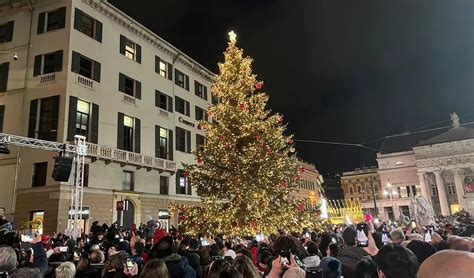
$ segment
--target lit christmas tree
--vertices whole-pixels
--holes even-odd
[[[192,207],[184,205],[176,205],[171,209],[179,214],[179,229],[188,234],[196,234],[200,232],[221,233],[228,235],[253,235],[261,232],[265,234],[275,233],[280,229],[295,231],[311,226],[316,218],[315,211],[307,210],[303,202],[289,196],[299,182],[299,175],[305,170],[299,166],[294,154],[293,139],[289,136],[284,135],[285,128],[282,116],[264,109],[269,97],[261,91],[264,82],[256,80],[256,75],[252,73],[252,58],[242,56],[244,51],[236,46],[236,34],[230,31],[228,47],[224,53],[225,61],[219,64],[219,74],[211,86],[212,95],[220,99],[220,104],[209,107],[208,114],[210,122],[202,121],[198,126],[205,131],[207,136],[204,146],[198,147],[195,152],[197,165],[185,165],[186,174],[202,199],[203,207]]]

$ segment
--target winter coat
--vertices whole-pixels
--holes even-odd
[[[169,255],[160,259],[164,261],[168,269],[168,273],[170,278],[196,278],[196,273],[194,269],[190,266],[188,260],[184,257],[183,257],[178,254],[174,253],[170,255]]]
[[[49,269],[48,265],[48,261],[47,257],[46,252],[42,243],[38,242],[34,244],[30,247],[33,249],[33,266],[38,268],[41,272],[43,275],[47,273]]]
[[[344,278],[353,278],[354,276],[355,268],[357,264],[361,259],[363,257],[368,255],[368,253],[362,248],[355,246],[348,246],[343,249],[341,253],[337,258],[341,263],[342,265],[342,274]]]
[[[196,251],[189,251],[186,258],[187,258],[188,261],[190,266],[194,269],[196,273],[196,277],[199,278],[203,277],[203,269],[202,267],[199,253]]]

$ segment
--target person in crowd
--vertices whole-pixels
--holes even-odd
[[[8,246],[4,246],[6,247],[0,247],[0,272],[5,273],[11,274],[12,273],[16,270],[18,262],[18,259],[15,251],[12,247]]]
[[[328,247],[327,252],[326,252],[328,256],[335,257],[336,257],[340,256],[341,253],[343,248],[342,248],[341,244],[336,242],[337,243],[331,243]]]
[[[337,259],[333,257],[324,257],[322,260],[321,258],[320,267],[322,270],[322,276],[325,278],[340,278],[341,276],[341,262]]]
[[[156,258],[160,259],[164,261],[167,267],[168,271],[170,277],[177,278],[196,278],[196,273],[192,267],[190,266],[188,261],[185,257],[181,256],[177,253],[177,248],[172,237],[166,232],[160,232],[164,230],[156,230],[154,237],[154,245],[152,248],[150,256],[152,258]]]
[[[346,278],[353,278],[354,276],[355,267],[362,257],[369,255],[364,248],[356,246],[356,240],[357,234],[355,228],[350,226],[343,231],[342,236],[346,246],[344,248],[336,258],[341,262],[342,266],[342,275]],[[369,233],[369,239],[372,238],[371,233]]]
[[[253,260],[251,252],[247,248],[243,247],[242,247],[238,249],[237,248],[236,255],[237,256],[242,256],[240,255],[246,256],[252,260]]]
[[[186,256],[187,259],[191,267],[195,270],[196,274],[196,277],[199,278],[203,277],[203,268],[201,262],[201,255],[199,251],[199,241],[196,239],[190,239],[188,243],[188,250]]]
[[[226,258],[220,258],[213,261],[210,266],[206,277],[209,278],[244,278],[244,277],[233,265],[231,260]]]
[[[305,271],[300,268],[297,264],[294,255],[290,255],[290,260],[288,264],[284,263],[281,256],[277,256],[272,262],[270,271],[269,272],[266,277],[269,278],[303,278],[307,277]]]
[[[271,264],[272,258],[271,250],[267,247],[263,247],[259,249],[258,258],[258,263],[257,267],[259,271],[263,273],[267,272],[268,269],[270,264]]]
[[[15,271],[11,276],[7,276],[9,277],[14,278],[42,278],[43,276],[41,272],[38,268],[30,268],[26,267],[24,268],[20,268]]]
[[[399,244],[406,240],[405,235],[402,229],[395,229],[390,232],[390,237],[393,244]]]
[[[74,278],[76,273],[76,268],[73,262],[63,262],[62,264],[58,266],[55,270],[55,277],[58,278]]]
[[[419,266],[417,258],[410,250],[400,245],[389,244],[384,246],[380,249],[375,257],[375,261],[379,269],[379,278],[416,278],[417,271]]]
[[[327,248],[331,242],[332,242],[333,238],[329,233],[324,233],[320,235],[319,249],[321,252],[322,257],[326,257],[327,255]]]
[[[407,244],[407,248],[414,253],[417,258],[419,264],[421,265],[424,261],[427,258],[435,253],[436,253],[436,248],[431,244],[427,242],[416,240],[412,240]]]
[[[248,278],[260,278],[260,275],[257,268],[254,266],[252,260],[246,256],[239,256],[235,258],[233,262],[233,266],[237,269],[237,271],[241,273],[243,277]]]
[[[165,263],[161,260],[157,259],[153,259],[148,262],[145,265],[140,275],[140,278],[167,278],[169,277],[168,272],[168,270]]]
[[[309,256],[303,259],[303,264],[304,264],[306,268],[314,268],[319,266],[320,262],[320,258],[319,256],[320,252],[317,244],[316,243],[311,241],[307,245],[307,249],[306,249],[309,255]]]
[[[138,267],[139,273],[138,271],[138,275],[140,275],[143,264],[143,259],[142,257],[145,251],[145,246],[142,242],[138,241],[131,245],[131,252],[132,258],[131,256],[132,261],[136,263]]]
[[[438,252],[426,259],[420,267],[417,276],[419,278],[451,278],[472,277],[474,272],[474,255],[473,253],[454,250],[444,250]]]
[[[370,256],[364,256],[357,264],[355,270],[354,277],[357,278],[378,278],[377,266]]]
[[[232,246],[232,242],[230,241],[225,241],[224,243],[226,251],[225,250],[224,256],[228,256],[232,258],[233,259],[235,259],[236,255],[236,253],[233,249]]]
[[[449,244],[449,249],[461,251],[465,251],[470,252],[472,251],[471,245],[473,244],[465,238],[458,238],[454,240]]]
[[[100,278],[102,269],[104,266],[104,259],[105,259],[104,255],[101,251],[97,250],[98,251],[93,251],[89,256],[86,252],[82,254],[77,266],[76,278],[84,278],[88,277],[93,278]]]

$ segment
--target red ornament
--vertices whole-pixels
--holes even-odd
[[[281,189],[286,188],[286,182],[285,181],[281,181],[280,184],[280,188],[283,188]]]
[[[239,107],[242,111],[245,107],[245,104],[244,103],[241,103],[240,102]]]
[[[253,220],[251,222],[252,227],[255,229],[257,226],[257,221]]]
[[[304,211],[305,207],[304,203],[300,203],[298,206],[298,208],[300,211]]]
[[[294,142],[295,141],[291,138],[288,139],[288,144],[293,144]]]
[[[257,135],[256,138],[257,141],[260,141],[261,140],[261,136]]]
[[[225,138],[222,134],[220,137],[221,142],[222,140],[223,142]]]
[[[261,89],[263,85],[263,81],[260,81],[255,83],[255,87],[257,90]]]
[[[198,164],[203,164],[203,159],[199,157],[197,160]]]
[[[195,229],[199,229],[201,227],[197,224],[195,224],[194,227]]]
[[[299,168],[299,173],[301,174],[305,172],[305,169],[302,167]]]
[[[188,177],[189,175],[189,171],[184,171],[183,175],[184,177]]]

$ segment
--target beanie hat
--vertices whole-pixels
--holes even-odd
[[[161,239],[167,236],[169,236],[169,234],[163,229],[159,229],[158,231],[157,229],[153,235],[153,245],[158,244]]]
[[[338,259],[331,257],[325,257],[321,260],[320,265],[319,265],[323,272],[323,277],[334,278],[340,278],[341,276],[341,263]]]
[[[354,227],[350,226],[343,231],[342,236],[342,237],[344,241],[347,246],[354,246],[355,244],[355,240],[357,236],[357,233]]]
[[[408,249],[414,253],[418,260],[419,265],[421,265],[425,259],[437,252],[434,246],[429,243],[423,241],[417,240],[412,240],[407,246]]]

